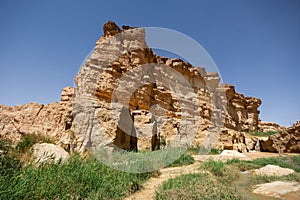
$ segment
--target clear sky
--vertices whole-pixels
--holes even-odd
[[[83,60],[94,47],[96,41],[102,34],[102,25],[109,20],[113,20],[120,26],[124,24],[133,26],[146,27],[161,27],[173,29],[186,34],[201,44],[209,53],[217,65],[224,82],[235,85],[237,91],[246,95],[261,98],[263,102],[260,116],[263,121],[272,121],[288,126],[300,118],[299,92],[300,80],[300,1],[296,0],[224,0],[166,1],[161,0],[141,1],[125,0],[116,1],[112,0],[100,1],[66,0],[32,1],[0,0],[0,104],[15,105],[31,102],[48,103],[58,101],[62,87],[74,85],[73,80]]]

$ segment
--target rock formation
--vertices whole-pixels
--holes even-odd
[[[110,21],[103,26],[104,35],[97,41],[93,52],[81,68],[75,79],[76,88],[68,87],[63,89],[60,102],[44,105],[33,103],[10,107],[0,105],[0,137],[6,139],[19,140],[21,135],[35,133],[43,134],[54,139],[55,143],[70,151],[82,151],[91,146],[113,146],[128,150],[147,149],[158,149],[160,144],[160,136],[166,138],[168,145],[185,144],[189,146],[201,146],[207,142],[216,145],[222,149],[236,149],[242,151],[254,150],[256,140],[247,138],[241,131],[259,131],[259,112],[258,108],[261,104],[261,100],[253,97],[245,97],[235,91],[234,86],[220,83],[220,78],[216,72],[207,72],[201,67],[194,67],[183,60],[158,56],[147,46],[145,29],[126,26],[121,29],[114,22]]]
[[[263,150],[272,152],[285,153],[283,152],[296,153],[300,153],[300,121],[298,121],[291,127],[286,129],[286,131],[282,131],[276,134],[270,136],[267,140],[263,141],[262,142],[262,146]]]
[[[29,103],[24,105],[18,106],[8,106],[0,105],[0,139],[9,139],[15,141],[19,141],[22,135],[31,134],[41,134],[47,136],[51,138],[57,143],[62,137],[64,137],[63,133],[67,131],[71,127],[72,123],[72,101],[74,90],[72,87],[67,87],[62,90],[61,96],[61,100],[57,102],[46,105],[35,103]]]

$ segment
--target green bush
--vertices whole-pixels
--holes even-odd
[[[182,175],[172,179],[170,179],[163,183],[161,187],[156,191],[156,200],[170,200],[168,199],[177,200],[195,199],[202,200],[200,199],[207,200],[231,200],[240,199],[238,200],[244,199],[239,193],[235,192],[232,188],[228,187],[213,176],[209,174],[197,173],[199,174],[190,174]]]
[[[117,171],[106,166],[100,163],[96,160],[92,158],[85,160],[76,155],[70,158],[69,161],[62,164],[55,164],[53,163],[44,165],[38,168],[29,165],[20,170],[21,171],[9,179],[1,174],[0,179],[0,199],[122,199],[129,194],[134,192],[140,188],[142,182],[149,178],[149,173],[144,173],[136,174]]]

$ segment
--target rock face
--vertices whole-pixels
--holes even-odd
[[[246,138],[240,131],[257,131],[259,127],[259,113],[258,108],[261,104],[261,100],[253,97],[245,97],[235,91],[234,86],[227,84],[221,84],[218,74],[214,72],[207,72],[201,67],[194,67],[190,64],[180,59],[170,59],[156,55],[146,44],[146,35],[144,29],[125,26],[121,29],[114,22],[110,21],[103,26],[104,35],[96,43],[96,47],[75,78],[76,89],[70,87],[63,89],[60,102],[47,105],[32,103],[14,107],[0,106],[0,138],[18,140],[22,134],[39,133],[54,138],[55,143],[68,150],[81,152],[90,146],[114,146],[124,149],[132,150],[141,149],[158,149],[160,144],[160,136],[165,137],[168,145],[185,144],[195,146],[200,146],[207,142],[206,146],[215,145],[219,140],[219,133],[222,140],[217,144],[220,148],[247,151],[254,149],[256,140]]]
[[[270,136],[267,140],[263,141],[262,142],[262,148],[266,151],[284,153],[284,152],[293,153],[300,153],[300,121],[298,121],[291,127],[281,132]]]
[[[40,143],[42,144],[37,144],[33,145],[31,149],[33,157],[38,164],[53,162],[58,162],[59,160],[64,161],[68,159],[69,157],[69,153],[65,151],[62,147],[53,144],[45,143]]]

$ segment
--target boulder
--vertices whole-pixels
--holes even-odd
[[[231,150],[224,150],[220,155],[221,157],[225,157],[240,158],[246,158],[246,156],[244,154],[237,151]]]
[[[261,168],[253,170],[256,175],[267,176],[283,176],[291,174],[295,172],[293,169],[285,168],[280,167],[275,165],[269,165],[271,164],[267,165]]]
[[[64,161],[68,159],[69,157],[69,153],[59,146],[53,144],[47,143],[40,143],[42,144],[37,144],[33,145],[31,149],[33,158],[34,158],[35,162],[39,164],[52,162],[53,161],[57,163],[59,160]]]
[[[283,195],[293,192],[296,192],[300,190],[300,184],[297,182],[292,182],[274,181],[276,182],[267,183],[256,185],[256,189],[253,190],[254,193],[259,194],[266,196],[279,198]]]

